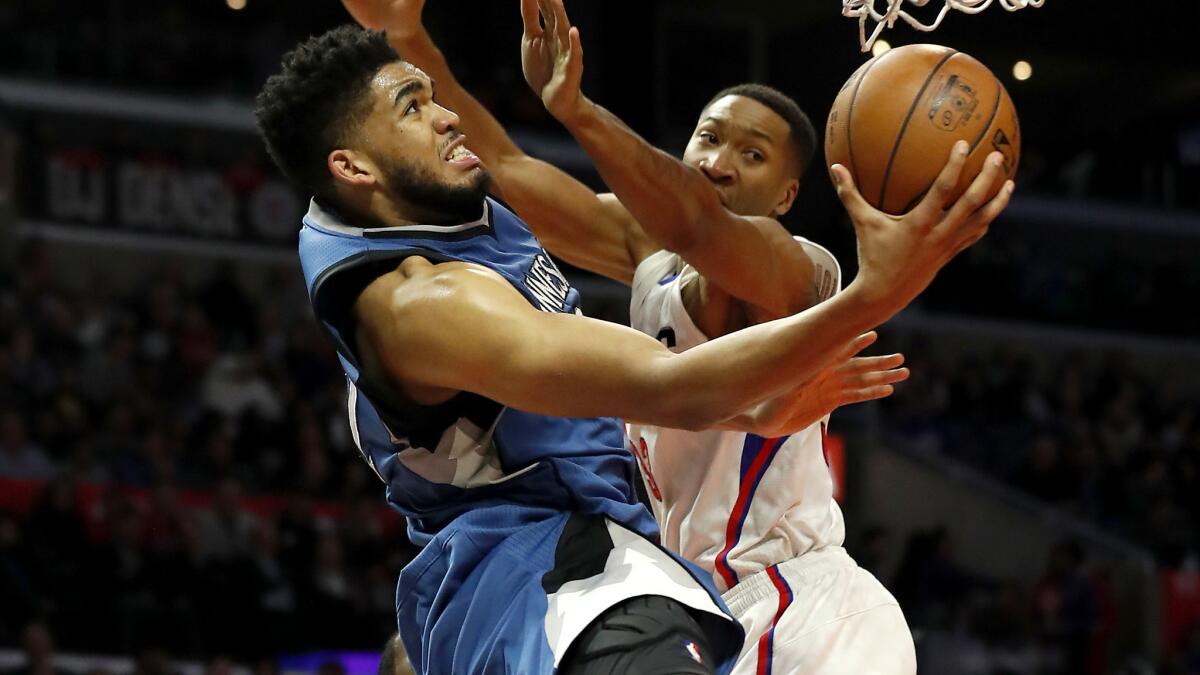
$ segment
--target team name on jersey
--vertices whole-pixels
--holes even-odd
[[[524,280],[526,285],[536,300],[539,310],[546,312],[566,312],[566,301],[571,288],[565,278],[546,254],[542,253],[535,256],[534,261]]]

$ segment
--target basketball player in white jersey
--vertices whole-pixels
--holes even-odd
[[[491,168],[501,194],[533,228],[549,250],[575,264],[633,286],[632,325],[680,351],[749,325],[800,311],[836,292],[841,282],[837,262],[823,247],[791,237],[774,218],[789,210],[816,143],[795,103],[764,87],[741,87],[719,96],[706,106],[682,162],[654,149],[580,94],[581,50],[560,2],[523,0],[526,34],[522,56],[526,75],[547,106],[576,136],[616,194],[597,195],[558,169],[521,153],[490,114],[459,85],[419,20],[424,0],[343,0],[364,25],[386,29],[394,46],[437,81],[438,96],[458,112],[473,149]],[[857,360],[823,375],[823,386],[809,388],[807,399],[761,406],[731,424],[742,431],[681,431],[631,425],[630,432],[663,533],[663,543],[708,569],[748,633],[736,673],[910,673],[916,670],[911,636],[895,599],[841,549],[844,527],[822,451],[823,417],[837,405],[889,395],[892,383],[906,376],[896,356]],[[942,217],[991,220],[995,204],[1012,193],[998,166],[989,165],[964,198]],[[838,170],[839,192],[852,213],[864,207],[845,172]],[[851,347],[848,354],[869,344],[869,336]],[[787,438],[764,438],[803,427]],[[951,157],[950,168],[963,162],[961,153]]]

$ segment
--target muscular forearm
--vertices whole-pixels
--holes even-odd
[[[651,238],[666,248],[677,251],[690,249],[704,233],[708,216],[721,206],[717,194],[699,173],[668,154],[655,148],[626,126],[619,118],[582,95],[570,114],[560,115],[559,119],[571,132],[592,160],[604,180]]]

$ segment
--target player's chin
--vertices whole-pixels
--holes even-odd
[[[482,164],[470,169],[458,171],[451,171],[449,175],[444,176],[443,186],[456,191],[467,191],[485,194],[492,188],[492,176]]]
[[[481,175],[487,174],[486,169],[481,162],[477,161],[466,165],[455,165],[447,163],[442,167],[441,175],[443,184],[462,187],[473,185],[479,181]]]

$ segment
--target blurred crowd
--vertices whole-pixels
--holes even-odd
[[[918,302],[920,306],[941,313],[1038,322],[1130,334],[1185,338],[1200,336],[1200,312],[1180,311],[1177,298],[1200,297],[1200,268],[1193,263],[1200,249],[1191,237],[1171,238],[1140,234],[1135,228],[1101,237],[1092,231],[1075,231],[1063,227],[1051,237],[1040,228],[1008,219],[1000,222],[991,234],[958,260],[949,265]]]
[[[883,407],[884,429],[894,444],[921,453],[942,453],[966,462],[1008,482],[1027,495],[1085,518],[1146,547],[1168,568],[1200,561],[1200,454],[1199,401],[1195,392],[1131,368],[1129,355],[1080,352],[1039,361],[1012,348],[970,353],[952,361],[940,356],[919,335],[903,347],[913,376]]]
[[[21,666],[0,670],[3,675],[179,675],[183,673],[209,675],[281,675],[280,662],[272,658],[263,658],[248,664],[239,665],[227,655],[219,654],[198,660],[179,661],[178,655],[158,646],[145,647],[127,659],[88,659],[84,657],[75,657],[68,661],[64,660],[53,633],[45,622],[36,620],[27,624],[21,632],[19,647]],[[347,675],[347,665],[335,654],[325,653],[304,660],[311,665],[306,671],[321,675]],[[415,675],[406,658],[396,661],[394,675]]]
[[[868,526],[847,546],[861,566],[875,574],[897,596],[916,639],[920,672],[930,675],[1090,675],[1152,673],[1160,675],[1195,675],[1200,672],[1200,621],[1186,628],[1177,648],[1168,649],[1157,662],[1142,656],[1121,653],[1116,637],[1118,622],[1117,591],[1109,569],[1088,559],[1080,541],[1062,538],[1050,551],[1036,580],[991,579],[960,562],[954,537],[945,527],[909,532],[902,538],[882,526]],[[891,548],[901,546],[900,565],[890,577],[884,563]]]
[[[264,20],[280,8],[268,2],[243,2],[244,12],[233,12],[224,1],[190,2],[184,0],[107,2],[68,0],[51,5],[29,0],[17,0],[0,4],[0,32],[12,38],[0,42],[0,61],[29,73],[55,77],[59,81],[80,81],[126,87],[134,83],[142,90],[190,90],[193,94],[239,96],[251,95],[286,47],[307,35],[347,18],[337,2],[308,2],[304,12],[290,13],[286,22]],[[64,17],[70,16],[71,32],[63,31]]]
[[[261,0],[102,0],[61,0],[52,5],[32,0],[11,0],[0,5],[0,75],[38,78],[61,84],[101,85],[124,91],[249,102],[269,75],[277,72],[283,54],[308,37],[352,20],[337,0],[303,0],[303,11],[283,12],[278,3]],[[477,21],[460,22],[457,11],[433,5],[427,17],[453,53],[456,70],[484,103],[507,120],[544,123],[549,119],[532,93],[516,98],[511,93],[527,91],[519,70],[518,41],[521,23],[515,6],[484,3],[471,7]],[[71,31],[63,31],[63,17],[70,17]],[[498,49],[503,49],[508,59],[494,58]]]
[[[248,101],[277,66],[281,55],[303,38],[350,20],[337,1],[311,0],[282,18],[278,4],[261,0],[159,0],[108,0],[104,2],[11,0],[0,6],[0,74],[206,98]],[[744,41],[749,36],[734,25],[729,30],[644,19],[655,14],[634,0],[611,0],[602,4],[572,6],[572,17],[584,27],[590,45],[587,90],[650,138],[663,138],[691,125],[698,108],[714,91],[747,78],[750,61],[732,53],[707,55],[711,41]],[[1022,189],[1081,197],[1200,208],[1200,193],[1190,188],[1200,182],[1200,133],[1191,114],[1179,119],[1157,115],[1150,119],[1119,120],[1120,126],[1083,125],[1090,133],[1073,129],[1077,122],[1056,125],[1061,139],[1041,128],[1037,146],[1026,149],[1021,171]],[[475,21],[461,22],[453,5],[430,5],[425,17],[447,51],[459,76],[507,124],[555,127],[521,82],[516,46],[521,24],[515,10],[504,3],[477,3],[471,7]],[[769,82],[795,95],[814,119],[822,119],[833,95],[850,71],[794,67],[830,55],[831,39],[825,27],[774,27],[766,33]],[[647,66],[657,44],[670,44],[663,76],[655,80]],[[1074,112],[1043,110],[1038,121],[1076,117]],[[844,23],[845,40],[834,43],[853,54],[853,28]],[[656,110],[650,105],[663,90],[668,92]],[[63,16],[70,16],[71,31],[62,30]],[[644,20],[632,23],[625,16],[635,12]],[[710,77],[691,77],[697,71],[710,71]],[[1034,107],[1031,95],[1017,103]],[[1173,42],[1168,38],[1155,48],[1166,48]],[[1182,90],[1173,97],[1195,96]]]
[[[33,620],[69,649],[136,654],[164,650],[173,656],[236,658],[248,663],[268,655],[325,647],[378,649],[392,624],[395,575],[412,554],[397,518],[382,508],[382,486],[356,455],[345,417],[345,384],[332,352],[309,315],[298,273],[283,266],[250,293],[232,268],[220,266],[198,281],[165,262],[131,292],[118,292],[99,277],[78,289],[64,287],[43,242],[28,241],[0,285],[0,480],[41,481],[27,509],[0,510],[0,644],[16,645]],[[1036,361],[1010,349],[946,359],[919,336],[895,347],[906,352],[914,377],[880,408],[889,440],[914,452],[949,454],[997,476],[1030,497],[1061,507],[1148,547],[1167,568],[1196,561],[1200,510],[1195,498],[1200,445],[1196,399],[1130,369],[1121,354]],[[987,579],[957,564],[947,532],[909,532],[901,565],[890,584],[928,646],[952,641],[925,654],[981,649],[1008,659],[1086,664],[1097,658],[1112,624],[1112,599],[1103,574],[1086,565],[1077,543],[1060,544],[1037,584]],[[854,552],[867,569],[878,564],[892,533],[869,529]],[[619,320],[621,301],[597,294],[589,313]],[[1200,632],[1176,658],[1180,673],[1195,673]],[[1098,672],[1045,667],[1042,672]]]
[[[323,646],[380,648],[393,624],[395,576],[411,554],[396,517],[383,509],[382,486],[354,451],[346,422],[344,378],[289,275],[264,293],[274,301],[255,304],[225,268],[194,288],[165,265],[132,296],[115,296],[101,280],[78,292],[62,288],[51,271],[44,246],[34,243],[20,253],[21,264],[0,285],[0,480],[50,481],[27,512],[0,513],[0,644],[13,644],[26,621],[41,617],[70,648],[127,653],[158,645],[178,655],[223,654],[244,658]],[[277,495],[263,504],[250,497]]]

